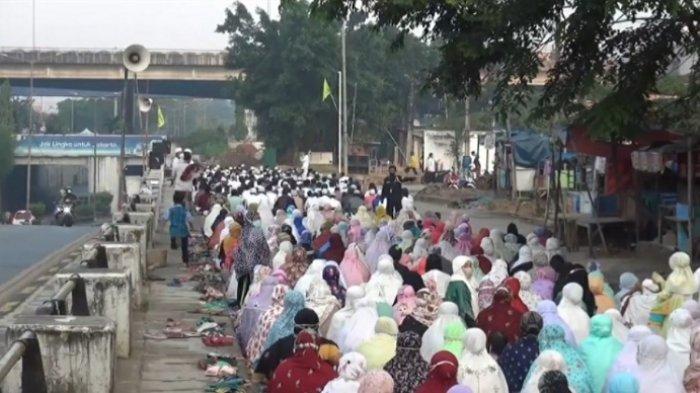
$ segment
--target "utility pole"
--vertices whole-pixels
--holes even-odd
[[[342,124],[342,71],[338,71],[338,165],[337,163],[339,173],[342,172],[343,161],[342,146],[342,141],[343,137],[342,132],[343,129]]]
[[[342,123],[343,143],[343,171],[347,176],[348,172],[348,154],[349,150],[348,141],[347,116],[347,71],[346,48],[346,23],[344,20],[343,23],[341,33],[342,66],[342,111],[343,119]]]
[[[33,57],[30,61],[30,83],[28,103],[29,107],[29,112],[28,117],[29,121],[28,132],[28,156],[27,165],[26,188],[26,204],[25,209],[29,210],[31,199],[31,181],[32,151],[33,137],[32,133],[33,127],[33,92],[34,62]],[[32,56],[36,55],[36,45],[35,22],[35,0],[32,0]]]

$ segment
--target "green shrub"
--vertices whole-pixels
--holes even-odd
[[[75,219],[80,220],[85,219],[89,219],[93,218],[93,210],[91,204],[79,204],[75,206],[74,206],[72,210],[73,216],[74,214]]]
[[[46,205],[41,202],[31,203],[29,209],[36,218],[39,219],[43,217],[45,215],[46,211]]]
[[[108,192],[100,192],[95,195],[96,206],[96,210],[98,214],[102,215],[106,215],[110,214],[111,210],[111,204],[113,199],[113,195]]]

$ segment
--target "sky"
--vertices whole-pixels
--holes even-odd
[[[133,43],[139,43],[150,49],[195,50],[223,50],[227,44],[227,36],[215,32],[217,24],[223,22],[225,9],[233,4],[233,0],[35,0],[36,48],[82,48],[121,49]],[[0,0],[0,47],[32,47],[32,0]],[[251,11],[257,7],[267,10],[269,5],[272,17],[277,17],[278,0],[241,0]]]

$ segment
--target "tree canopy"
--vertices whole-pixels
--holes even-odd
[[[237,3],[227,11],[225,20],[216,31],[230,35],[228,54],[228,67],[243,70],[245,76],[233,81],[233,95],[239,105],[253,110],[258,118],[257,132],[268,145],[291,150],[304,146],[334,147],[337,139],[337,113],[335,107],[338,92],[337,71],[341,68],[340,49],[340,24],[311,14],[309,4],[303,1],[283,1],[280,7],[280,20],[272,20],[263,10],[257,9],[255,18],[242,3]],[[420,109],[424,96],[420,89],[427,75],[424,71],[433,66],[435,55],[432,48],[414,37],[407,37],[405,46],[397,50],[390,48],[398,30],[380,29],[375,34],[374,27],[363,14],[354,14],[347,23],[347,63],[348,133],[355,129],[355,139],[376,137],[391,129],[406,126],[409,116],[409,101],[414,98],[414,108]],[[334,100],[320,100],[324,78],[332,88]],[[355,94],[357,98],[353,123],[353,101]]]
[[[472,0],[454,1],[432,0],[313,0],[314,11],[334,19],[342,19],[357,11],[372,13],[379,27],[392,26],[407,34],[411,31],[419,31],[430,40],[439,43],[440,57],[439,64],[431,70],[430,83],[436,90],[445,91],[457,97],[479,96],[486,84],[493,85],[492,103],[502,114],[521,110],[535,93],[528,85],[544,67],[548,69],[546,83],[530,113],[537,118],[549,120],[562,116],[572,121],[586,123],[594,133],[615,138],[627,136],[647,126],[650,115],[663,108],[653,104],[652,95],[658,92],[660,80],[682,60],[694,57],[696,61],[700,50],[700,7],[696,2],[684,0],[663,1],[659,0],[606,1],[600,0]],[[690,114],[697,106],[700,65],[696,62],[683,92],[672,98],[673,118]],[[606,90],[592,105],[584,99],[602,85]]]

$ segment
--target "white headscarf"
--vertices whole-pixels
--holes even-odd
[[[547,350],[541,353],[540,353],[531,366],[530,375],[520,393],[539,393],[538,384],[543,374],[549,371],[560,371],[566,375],[568,371],[565,359],[563,357],[560,353],[554,350]]]
[[[630,296],[623,318],[626,323],[633,325],[645,325],[648,323],[651,310],[656,304],[659,287],[650,279],[645,279],[642,283],[642,292],[636,292]]]
[[[567,283],[562,290],[562,297],[557,309],[560,316],[567,324],[571,329],[578,343],[580,343],[588,337],[590,328],[590,317],[582,308],[583,289],[578,283]]]
[[[433,355],[443,349],[444,343],[444,330],[447,325],[454,322],[459,322],[466,328],[463,321],[458,314],[458,307],[455,303],[449,302],[443,302],[438,309],[438,315],[434,322],[430,325],[423,335],[421,345],[420,351],[422,358],[429,363]]]
[[[520,283],[521,288],[520,289],[519,295],[521,299],[525,304],[529,310],[536,310],[538,303],[542,300],[539,295],[533,292],[531,288],[532,284],[532,277],[527,272],[523,271],[518,271],[514,276]]]
[[[482,278],[481,282],[488,280],[496,287],[500,285],[509,275],[507,262],[502,259],[498,259],[493,262],[491,270]]]
[[[219,245],[221,245],[226,238],[229,237],[230,233],[230,226],[234,221],[233,217],[227,215],[224,219],[224,226],[220,234],[219,239]]]
[[[260,217],[261,226],[264,232],[269,226],[274,224],[274,217],[272,213],[272,206],[267,197],[263,195],[259,198],[260,200],[258,208],[258,213]]]
[[[637,353],[640,342],[645,338],[653,334],[650,328],[644,325],[638,325],[632,327],[629,332],[627,341],[624,343],[623,347],[608,374],[608,380],[618,373],[627,372],[636,375],[638,370]]]
[[[468,386],[476,393],[508,393],[509,391],[505,377],[499,365],[494,359],[486,350],[486,345],[487,339],[485,334],[481,329],[475,328],[469,328],[464,337],[464,351],[462,356],[459,360],[458,379],[460,384]]]
[[[639,393],[681,392],[685,392],[681,379],[670,367],[667,359],[668,355],[668,346],[662,337],[655,335],[650,335],[642,340],[638,348],[637,358],[639,366],[637,377],[639,382],[640,389]]]
[[[372,299],[376,302],[383,302],[392,305],[399,290],[403,284],[403,280],[401,276],[395,269],[393,263],[393,259],[388,255],[383,255],[379,257],[376,271],[371,275],[370,279],[367,283],[365,289],[368,297]]]
[[[327,383],[322,392],[323,393],[355,393],[358,391],[360,383],[360,379],[366,374],[367,370],[366,360],[364,356],[357,352],[351,352],[342,356],[339,361],[338,368],[338,372],[339,376],[335,379]]]
[[[357,309],[356,306],[357,301],[365,296],[364,288],[360,286],[352,286],[346,290],[345,306],[336,312],[332,317],[326,337],[334,342],[339,343],[341,339],[342,328],[353,315]]]
[[[376,308],[376,302],[366,297],[356,301],[355,306],[356,310],[341,330],[339,341],[337,343],[344,354],[355,350],[365,341],[374,336],[376,323],[379,317]]]
[[[329,286],[323,278],[318,277],[312,283],[306,297],[306,307],[312,309],[317,315],[319,319],[319,332],[322,336],[326,335],[330,321],[331,316],[339,309],[341,305],[337,298],[333,295]]]
[[[691,331],[693,320],[688,310],[680,308],[673,311],[669,316],[669,327],[666,340],[669,349],[668,358],[668,363],[672,370],[678,373],[680,378],[682,378],[685,370],[690,363],[691,341]]]
[[[211,228],[214,222],[218,216],[222,209],[221,204],[217,203],[212,206],[211,210],[209,213],[205,218],[203,226],[203,231],[205,236],[210,237],[213,235],[213,229]]]
[[[613,328],[612,335],[622,343],[626,342],[629,330],[625,325],[621,314],[617,309],[609,309],[604,312],[611,317],[613,324]]]
[[[293,250],[293,246],[290,241],[284,241],[279,245],[279,249],[273,258],[273,269],[277,269],[281,267],[285,262],[287,257],[291,254]]]
[[[478,261],[475,257],[459,256],[453,259],[452,264],[453,273],[451,277],[451,281],[461,281],[465,283],[470,293],[472,311],[474,316],[478,315],[479,311],[478,294],[478,283],[476,280],[476,270],[478,267]],[[472,276],[467,278],[462,268],[468,263],[472,264]]]
[[[318,279],[322,279],[322,274],[323,268],[325,264],[325,260],[321,259],[315,259],[307,269],[305,273],[301,276],[295,285],[294,290],[300,292],[306,297],[310,287],[312,283]]]
[[[439,294],[440,298],[444,298],[446,293],[447,287],[450,281],[450,275],[447,274],[439,270],[434,269],[425,273],[421,276],[423,281],[426,286],[430,280],[434,281],[436,285],[437,293]]]

